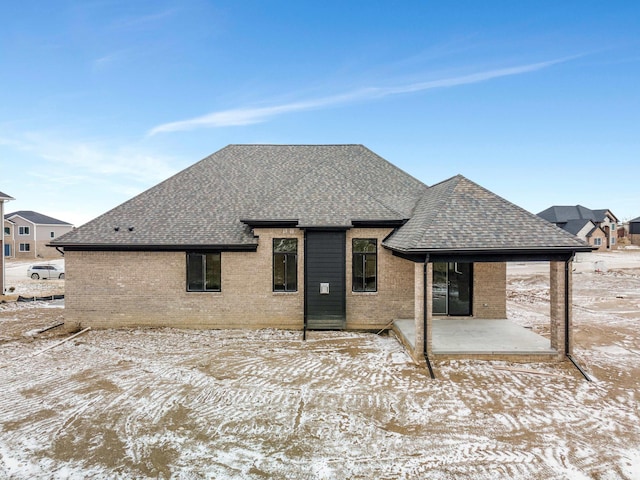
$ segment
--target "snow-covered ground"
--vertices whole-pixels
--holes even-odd
[[[207,331],[171,329],[90,331],[44,352],[69,334],[35,333],[38,329],[56,323],[65,315],[60,303],[0,305],[0,478],[236,478],[241,479],[288,478],[329,479],[363,478],[448,479],[640,479],[640,251],[606,255],[607,271],[588,268],[574,271],[575,358],[596,381],[588,384],[571,363],[514,365],[503,362],[460,361],[434,362],[437,381],[412,362],[394,337],[352,332],[310,332],[308,341],[303,342],[299,331]],[[510,265],[508,315],[545,334],[548,283],[541,265]]]

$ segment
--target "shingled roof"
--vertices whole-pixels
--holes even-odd
[[[306,227],[351,227],[356,224],[393,225],[399,228],[382,244],[399,252],[423,252],[462,249],[556,249],[573,250],[590,249],[584,242],[536,216],[512,204],[461,176],[457,176],[430,188],[361,145],[231,145],[224,148],[81,227],[52,241],[52,245],[73,248],[256,248],[257,240],[252,233],[251,226],[281,223]]]
[[[35,224],[44,225],[66,225],[71,226],[72,224],[34,211],[29,211],[24,210],[20,211],[16,211],[5,215],[5,219],[11,219],[12,217],[19,216]]]
[[[590,220],[596,223],[600,223],[606,221],[607,213],[614,217],[617,222],[617,218],[609,209],[599,209],[593,210],[581,205],[576,205],[574,206],[552,206],[537,214],[539,216],[550,222],[558,224],[567,222],[571,220]]]
[[[457,175],[430,188],[419,201],[413,216],[406,224],[385,241],[385,246],[402,252],[481,251],[521,251],[573,249],[584,250],[586,245],[583,241],[535,215],[517,206],[462,176]]]
[[[75,230],[50,242],[57,246],[167,246],[255,247],[257,241],[247,223],[258,220],[264,221],[291,220],[301,226],[352,226],[352,220],[375,221],[402,221],[409,218],[416,202],[427,189],[425,185],[361,145],[230,145]]]

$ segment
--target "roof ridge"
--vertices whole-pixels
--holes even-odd
[[[230,144],[226,147],[250,147],[263,146],[282,147],[311,146],[316,147],[357,146],[361,147],[366,148],[363,144],[351,143],[337,143],[333,144],[329,143],[322,143],[324,144],[316,143],[306,144],[302,143],[300,144],[287,144],[265,143],[241,143],[237,144]]]
[[[419,242],[424,236],[426,232],[437,217],[451,190],[455,185],[447,185],[443,192],[436,192],[448,182],[455,180],[457,175],[446,180],[439,182],[426,190],[417,202],[413,210],[411,219],[406,223],[416,223],[418,227],[415,232],[408,235],[407,245],[413,245]],[[432,194],[437,195],[434,208],[419,208],[433,200]]]

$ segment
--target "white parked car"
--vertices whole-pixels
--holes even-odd
[[[31,278],[35,280],[42,279],[64,279],[65,275],[64,267],[53,265],[31,265],[27,271],[27,275]]]

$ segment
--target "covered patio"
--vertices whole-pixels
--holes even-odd
[[[393,329],[416,362],[429,364],[429,359],[442,359],[465,358],[501,360],[520,362],[543,361],[561,361],[572,353],[571,329],[572,325],[572,270],[573,252],[503,253],[493,252],[489,253],[460,255],[426,254],[420,262],[414,257],[414,280],[415,286],[414,319],[395,319]],[[500,316],[485,316],[487,297],[473,302],[473,308],[467,316],[446,315],[438,314],[434,306],[434,297],[439,294],[439,287],[434,282],[434,262],[467,262],[479,267],[473,271],[487,270],[488,266],[501,264],[505,266],[504,283],[501,275],[492,277],[497,284],[490,287],[497,291],[503,291],[502,295],[496,302],[504,307]],[[546,262],[549,266],[549,337],[544,337],[509,320],[506,311],[506,263],[522,261]],[[474,284],[477,290],[488,288],[485,280],[482,285]]]
[[[509,202],[460,176],[431,187],[416,205],[414,214],[404,226],[384,241],[384,246],[400,257],[414,263],[414,314],[412,319],[395,321],[394,330],[405,343],[414,360],[429,365],[429,358],[480,358],[527,362],[534,361],[561,361],[572,354],[572,263],[576,252],[590,252],[593,248],[573,235]],[[546,262],[549,266],[549,338],[544,338],[509,321],[506,305],[506,265],[514,262]]]

